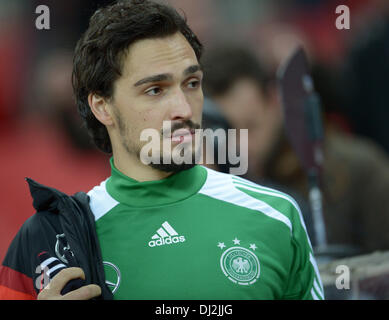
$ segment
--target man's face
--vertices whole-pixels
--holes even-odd
[[[114,118],[114,125],[110,130],[110,135],[113,148],[124,150],[132,156],[136,156],[141,161],[141,149],[147,142],[140,140],[141,132],[145,129],[154,129],[159,132],[158,151],[158,157],[161,164],[149,164],[153,167],[163,171],[179,171],[189,166],[177,165],[162,165],[163,155],[172,156],[170,150],[174,153],[175,147],[179,144],[192,148],[192,153],[198,152],[194,149],[195,141],[194,136],[181,137],[174,137],[176,129],[195,129],[200,128],[203,103],[203,95],[201,84],[203,74],[193,49],[181,33],[162,38],[140,40],[131,45],[125,58],[123,65],[122,76],[115,82],[113,98],[111,102]],[[164,121],[171,125],[171,135],[166,135],[163,127]],[[167,141],[171,148],[164,148]]]
[[[244,128],[250,131],[258,127],[264,119],[267,107],[267,102],[259,87],[253,80],[246,78],[239,78],[223,96],[215,97],[215,99],[222,108],[224,114],[233,127],[240,129]]]
[[[277,140],[280,134],[282,126],[282,116],[281,111],[275,99],[271,93],[267,96],[264,95],[259,86],[255,81],[247,78],[242,78],[237,80],[231,88],[225,94],[214,99],[220,106],[224,115],[233,128],[240,129],[248,129],[248,155],[249,171],[255,169],[256,165],[263,162],[271,151]]]

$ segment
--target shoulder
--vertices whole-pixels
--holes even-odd
[[[361,166],[362,165],[370,165],[374,163],[379,164],[383,164],[383,166],[387,168],[389,163],[388,158],[383,148],[371,140],[361,136],[353,136],[337,131],[330,131],[326,144],[326,148],[330,155],[337,160],[341,159],[341,160]]]
[[[47,211],[38,211],[27,219],[20,228],[17,234],[17,237],[26,242],[33,241],[36,239],[44,237],[44,235],[53,230],[57,229],[60,223],[57,214]]]
[[[213,195],[224,195],[225,198],[228,193],[236,193],[243,192],[257,199],[273,205],[278,204],[293,208],[297,211],[300,211],[299,207],[294,198],[287,194],[278,190],[261,185],[247,179],[227,173],[222,173],[209,168],[203,167],[207,172],[207,179],[203,187],[200,191],[201,193]]]
[[[96,221],[113,208],[120,203],[112,197],[108,192],[106,187],[106,183],[109,178],[103,181],[98,185],[94,187],[86,193],[89,197],[89,205],[92,212],[94,216]]]
[[[199,192],[204,195],[251,209],[256,210],[272,218],[280,221],[287,225],[292,232],[294,223],[303,224],[305,226],[300,208],[296,201],[289,195],[272,188],[267,187],[253,182],[249,180],[231,174],[223,173],[204,167],[207,172],[207,178],[205,183]]]
[[[46,211],[36,213],[26,220],[20,228],[10,244],[3,262],[4,265],[23,273],[31,277],[32,275],[32,261],[34,261],[36,254],[40,251],[48,249],[47,243],[52,243],[47,239],[55,239],[56,232],[60,226],[57,215]]]

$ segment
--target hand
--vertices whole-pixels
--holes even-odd
[[[40,300],[88,300],[101,295],[101,289],[98,285],[92,284],[81,287],[75,290],[71,291],[64,295],[61,295],[61,291],[64,287],[70,280],[80,278],[85,280],[85,274],[81,268],[70,267],[62,270],[56,275],[54,277],[50,282],[38,295],[37,299]]]

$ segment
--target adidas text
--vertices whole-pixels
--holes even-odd
[[[186,241],[184,236],[172,236],[174,237],[169,236],[169,237],[162,238],[155,240],[148,241],[150,242],[147,244],[151,247],[166,245],[174,244],[177,243]]]

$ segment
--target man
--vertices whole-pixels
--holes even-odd
[[[29,181],[37,213],[26,222],[11,245],[0,274],[0,294],[2,298],[87,299],[98,297],[108,299],[321,299],[324,295],[312,250],[298,206],[289,196],[228,174],[219,173],[188,161],[182,164],[162,160],[179,158],[178,146],[191,151],[194,160],[198,150],[191,132],[201,126],[203,95],[201,86],[202,74],[200,62],[202,46],[180,15],[172,8],[149,1],[129,1],[115,4],[97,11],[91,19],[89,27],[79,42],[75,50],[73,84],[79,110],[97,146],[103,151],[114,154],[110,162],[112,170],[111,176],[86,194],[82,193],[69,197],[58,191]],[[144,129],[158,132],[157,154],[152,152],[151,163],[146,164],[149,153],[143,153],[146,142],[141,139]],[[67,282],[78,278],[84,279],[69,292]],[[166,131],[165,122],[171,123],[171,132]],[[172,144],[172,151],[165,146]],[[56,271],[66,267],[56,275]]]

